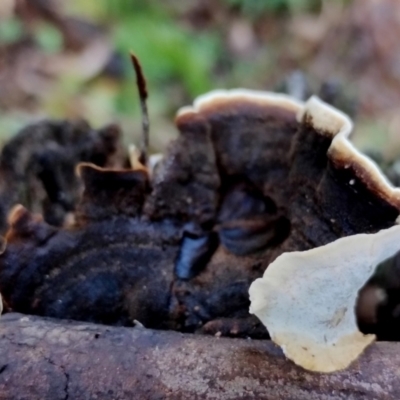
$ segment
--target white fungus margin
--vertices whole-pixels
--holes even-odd
[[[266,270],[263,277],[256,280],[251,286],[249,291],[251,300],[250,313],[255,314],[267,328],[273,341],[281,347],[288,358],[306,369],[321,372],[331,372],[343,369],[350,365],[374,339],[374,335],[365,335],[360,332],[356,322],[355,309],[359,291],[373,274],[377,265],[400,251],[400,225],[373,234],[360,234],[339,239],[327,245],[303,252],[294,252],[282,254]]]

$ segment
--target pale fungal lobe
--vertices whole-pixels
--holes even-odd
[[[355,308],[359,291],[373,274],[377,265],[398,252],[400,248],[400,226],[396,226],[373,234],[360,234],[343,238],[324,246],[303,252],[284,253],[270,264],[263,277],[256,280],[250,287],[250,313],[255,314],[268,329],[273,341],[281,346],[286,356],[297,364],[307,369],[322,372],[331,372],[346,368],[374,339],[374,335],[364,335],[358,330],[355,313]]]

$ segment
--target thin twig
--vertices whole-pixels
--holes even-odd
[[[130,53],[131,59],[136,75],[137,85],[139,94],[141,106],[142,114],[142,123],[143,135],[142,139],[141,152],[139,161],[144,165],[147,164],[149,144],[149,119],[147,106],[147,102],[148,94],[146,81],[143,73],[142,68],[138,59],[133,53]]]

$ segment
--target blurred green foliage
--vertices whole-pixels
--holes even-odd
[[[212,88],[212,70],[217,58],[219,44],[216,35],[206,33],[196,38],[194,33],[188,32],[167,19],[145,13],[138,15],[128,15],[119,21],[113,30],[114,43],[121,54],[128,55],[131,50],[138,56],[142,63],[149,82],[153,85],[161,86],[179,80],[189,95],[193,97]],[[128,57],[124,57],[128,64]]]
[[[314,11],[321,6],[321,0],[224,0],[227,4],[234,6],[239,7],[242,12],[254,18],[264,13],[269,12],[289,12],[310,11]]]
[[[158,96],[169,105],[176,107],[169,99],[170,93],[156,94],[160,89],[175,85],[184,91],[176,101],[189,100],[217,86],[237,85],[238,80],[242,85],[251,86],[251,77],[257,76],[267,73],[269,66],[274,66],[274,56],[269,49],[263,50],[250,62],[239,60],[234,65],[228,66],[229,72],[219,81],[215,73],[216,68],[228,58],[222,33],[224,28],[202,30],[201,33],[195,31],[187,24],[179,19],[186,7],[194,6],[192,1],[187,3],[174,0],[162,2],[154,0],[88,0],[84,1],[70,1],[69,8],[80,15],[86,15],[108,25],[116,48],[124,58],[125,70],[129,80],[133,81],[133,74],[128,55],[131,50],[138,56],[142,63],[150,88],[150,94]],[[221,0],[227,9],[236,8],[244,15],[255,18],[267,13],[292,12],[301,10],[316,11],[320,6],[322,0]],[[123,87],[118,95],[117,108],[121,113],[131,112],[135,94],[130,87]]]
[[[96,125],[115,120],[121,123],[127,134],[136,137],[140,134],[140,110],[134,75],[129,56],[131,50],[140,58],[149,88],[149,107],[152,130],[152,139],[155,149],[159,149],[177,132],[173,124],[173,117],[179,107],[191,103],[193,98],[214,88],[242,87],[274,90],[266,84],[266,77],[275,76],[279,49],[287,43],[280,43],[281,37],[276,35],[272,39],[256,37],[257,26],[276,16],[279,26],[279,17],[284,13],[284,19],[298,12],[318,12],[324,0],[219,0],[207,4],[208,12],[214,13],[204,25],[197,25],[189,15],[202,3],[194,0],[166,0],[162,2],[155,0],[71,0],[63,3],[67,14],[102,25],[107,29],[112,46],[119,55],[123,65],[123,76],[116,80],[99,77],[83,83],[72,76],[61,76],[41,105],[41,114],[56,118],[84,116]],[[41,23],[35,26],[35,39],[45,53],[59,53],[63,46],[61,33],[49,24]],[[24,34],[21,23],[14,17],[0,23],[0,43],[14,42]],[[236,52],[232,47],[232,32],[236,23],[249,26],[250,38],[249,52]],[[347,2],[351,0],[334,0],[340,2]],[[2,121],[6,120],[7,116],[2,115]]]
[[[1,20],[0,27],[0,43],[10,43],[14,42],[20,38],[23,32],[21,23],[18,19],[14,18],[10,18],[2,21]]]
[[[47,53],[56,53],[62,50],[63,40],[62,35],[59,30],[58,30],[53,26],[47,23],[40,23],[35,30],[35,38],[40,47]]]
[[[190,96],[195,96],[212,87],[212,81],[211,74],[221,48],[221,44],[218,35],[212,32],[203,32],[200,36],[175,20],[170,8],[154,1],[120,0],[111,1],[102,0],[98,1],[87,1],[80,11],[85,11],[89,14],[94,13],[105,23],[110,26],[113,43],[118,51],[125,56],[126,70],[130,70],[128,53],[132,51],[139,57],[143,65],[148,80],[156,84],[164,84],[179,79],[184,86]]]
[[[113,45],[122,57],[126,76],[124,84],[120,86],[113,103],[116,114],[128,115],[138,120],[140,111],[138,103],[137,93],[134,86],[135,79],[129,56],[129,52],[134,52],[140,59],[149,87],[149,106],[152,122],[168,125],[167,119],[172,120],[177,108],[198,95],[210,90],[214,86],[213,77],[213,71],[223,48],[218,32],[209,31],[199,34],[183,23],[177,20],[175,12],[176,8],[168,4],[154,1],[122,0],[88,0],[84,2],[72,1],[68,6],[71,12],[80,15],[86,15],[92,20],[100,21],[108,27]],[[167,129],[173,130],[171,126]]]

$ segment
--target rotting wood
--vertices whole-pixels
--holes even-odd
[[[1,318],[0,325],[0,400],[38,399],[42,400],[75,399],[139,399],[143,400],[164,399],[219,399],[223,400],[242,399],[295,399],[299,400],[328,399],[397,399],[400,392],[400,357],[399,344],[382,342],[374,344],[347,370],[331,374],[320,374],[307,372],[286,359],[278,348],[269,341],[219,338],[137,328],[113,327],[43,318],[10,313]]]

